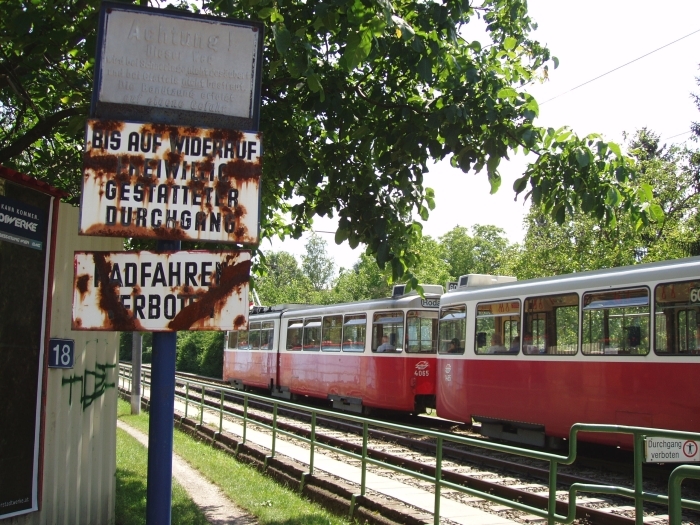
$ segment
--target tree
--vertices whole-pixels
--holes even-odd
[[[380,269],[375,259],[366,254],[362,254],[359,259],[349,271],[341,267],[339,276],[332,291],[332,295],[336,300],[332,302],[348,302],[387,297],[391,295],[390,275],[388,275],[388,269]]]
[[[300,236],[315,216],[339,216],[335,242],[364,243],[382,268],[388,264],[395,280],[405,274],[409,285],[418,284],[409,269],[417,264],[421,226],[412,219],[416,212],[425,220],[434,206],[433,192],[422,184],[428,161],[446,158],[465,172],[486,170],[493,192],[500,186],[499,162],[520,148],[534,153],[536,159],[513,187],[561,223],[579,209],[611,222],[622,209],[641,227],[657,217],[631,185],[633,174],[619,147],[594,135],[581,138],[567,130],[540,129],[535,123],[539,105],[525,90],[528,84],[544,76],[552,59],[548,50],[529,36],[534,27],[523,0],[483,0],[479,6],[464,0],[446,0],[442,3],[413,0],[291,0],[280,4],[271,0],[205,0],[202,12],[242,19],[263,19],[266,24],[261,126],[266,146],[262,183],[262,236]],[[83,121],[88,111],[94,56],[97,0],[26,2],[6,0],[0,24],[0,163],[31,173],[71,192],[73,202],[77,199]],[[487,37],[483,43],[460,36],[468,23],[483,23]]]
[[[697,153],[685,147],[660,145],[658,134],[643,127],[628,140],[628,149],[639,173],[636,183],[636,191],[647,194],[645,198],[649,205],[660,209],[663,219],[640,228],[628,217],[622,214],[611,225],[581,212],[559,225],[539,210],[533,209],[526,219],[528,228],[521,254],[514,266],[514,270],[519,279],[568,273],[683,257],[700,248],[700,235],[697,230],[700,199],[700,165],[695,161]]]
[[[466,227],[457,226],[440,238],[440,242],[444,250],[445,261],[449,266],[449,270],[453,279],[470,273],[498,275],[503,274],[509,260],[512,256],[513,247],[509,243],[502,228],[491,225],[481,225],[477,224],[472,226],[472,235],[470,236]]]
[[[302,256],[302,271],[317,292],[325,289],[330,283],[334,273],[334,262],[328,254],[326,241],[320,238],[316,233],[312,233],[306,245],[306,254]]]
[[[271,305],[291,303],[298,303],[303,304],[310,303],[313,285],[300,269],[294,256],[286,252],[268,252],[262,255],[259,272],[262,274],[254,281],[254,287],[264,305]]]

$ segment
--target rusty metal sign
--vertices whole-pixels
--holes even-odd
[[[200,241],[247,244],[259,244],[259,221],[262,136],[257,133],[111,121],[87,120],[81,199],[80,234],[89,235]]]
[[[258,130],[263,39],[263,23],[208,16],[181,11],[158,9],[103,1],[100,12],[95,79],[91,115],[98,118],[254,130]]]
[[[139,252],[74,252],[74,289],[72,319],[72,330],[145,331],[226,330],[246,328],[248,320],[249,302],[248,298],[251,257],[249,251],[184,251],[155,253],[143,251]]]

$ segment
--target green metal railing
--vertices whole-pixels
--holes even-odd
[[[219,387],[193,380],[177,379],[177,384],[185,389],[185,396],[175,394],[184,404],[185,418],[192,402],[189,395],[190,388],[220,390],[219,408],[213,408],[202,400],[195,402],[200,425],[204,424],[204,410],[218,414],[218,433],[223,432],[224,416],[242,421],[242,439],[236,450],[246,442],[249,399],[273,404],[272,423],[251,422],[257,427],[272,431],[272,443],[270,454],[265,457],[265,468],[275,455],[276,436],[281,435],[309,445],[309,470],[301,475],[300,489],[314,472],[314,457],[317,449],[324,449],[357,460],[361,463],[360,493],[352,495],[350,506],[351,517],[358,499],[366,494],[367,466],[371,465],[401,473],[433,484],[435,496],[434,509],[434,524],[438,525],[440,517],[441,489],[447,488],[547,519],[549,525],[556,523],[570,524],[576,518],[576,498],[579,493],[594,493],[621,496],[635,500],[635,525],[643,525],[643,503],[648,502],[669,507],[669,525],[681,525],[681,508],[700,511],[700,502],[681,498],[681,485],[684,479],[700,479],[700,466],[681,465],[674,470],[669,479],[668,496],[645,491],[643,487],[644,442],[647,437],[667,438],[700,441],[700,434],[648,428],[612,425],[575,424],[569,431],[569,451],[566,456],[432,431],[419,429],[327,410],[302,406],[285,401],[248,393],[226,387]],[[445,442],[460,444],[543,461],[549,463],[548,496],[547,509],[535,507],[442,479],[442,465]],[[606,485],[574,483],[569,488],[568,514],[556,514],[556,492],[558,466],[573,464],[577,455],[577,437],[580,432],[630,434],[634,441],[634,476],[632,488]],[[435,474],[432,476],[368,457],[369,426],[407,433],[436,440],[436,457]],[[362,454],[358,454],[316,441],[317,416],[338,418],[361,425],[363,430]],[[277,415],[279,406],[309,413],[311,417],[310,439],[277,427]],[[243,396],[243,415],[226,411],[223,400],[226,393]],[[131,388],[131,372],[129,366],[120,363],[120,386],[128,384]]]

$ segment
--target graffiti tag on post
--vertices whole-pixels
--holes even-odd
[[[259,133],[110,121],[89,120],[87,124],[81,200],[80,234],[88,235],[206,241],[247,244],[259,244],[259,212],[262,138]]]
[[[223,330],[238,329],[247,326],[249,278],[251,262],[250,251],[233,252],[185,251],[157,253],[142,251],[138,252],[74,252],[74,288],[72,318],[72,330],[145,331]]]

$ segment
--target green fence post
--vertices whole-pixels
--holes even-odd
[[[681,486],[684,479],[687,478],[700,479],[700,466],[682,465],[673,470],[669,478],[668,490],[669,504],[669,525],[681,525],[682,521],[682,505]]]
[[[188,414],[189,398],[189,382],[186,382],[185,407],[184,416],[184,418],[187,418]]]
[[[201,426],[203,425],[203,421],[204,401],[204,386],[201,386],[200,401],[199,418],[200,420],[199,425]]]
[[[556,500],[557,477],[557,462],[553,460],[550,460],[549,475],[549,488],[548,511],[548,525],[554,525],[555,521],[556,508],[557,498]],[[569,505],[573,504],[570,500]]]
[[[265,457],[264,465],[264,469],[267,469],[269,460],[273,459],[275,455],[276,438],[277,426],[277,416],[278,406],[276,402],[273,405],[273,412],[272,433],[271,454]]]
[[[439,525],[440,519],[440,509],[441,487],[442,450],[443,442],[443,438],[438,436],[436,444],[436,455],[435,478],[435,492],[434,515],[434,525]]]
[[[313,475],[314,467],[314,462],[315,440],[316,418],[316,413],[315,410],[312,414],[311,430],[310,441],[310,454],[309,471],[309,475]]]
[[[358,497],[362,497],[365,495],[366,481],[367,454],[368,446],[368,424],[365,420],[363,423],[363,444],[361,462],[361,485],[360,494],[353,494],[351,497],[349,516],[352,517],[356,503]]]
[[[643,491],[643,467],[644,455],[643,453],[645,436],[637,432],[634,432],[634,486],[635,508],[635,525],[643,525],[644,511],[643,502],[644,504]]]
[[[220,408],[219,429],[219,434],[221,434],[223,429],[223,422],[224,402],[224,392],[225,391],[221,390],[220,404]]]

